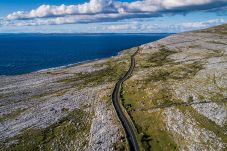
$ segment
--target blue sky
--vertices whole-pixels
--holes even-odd
[[[40,6],[41,5],[45,4],[56,5],[67,4],[65,5],[76,4],[81,4],[85,2],[85,0],[1,0],[0,3],[0,16],[2,17],[6,15],[15,11],[21,10],[24,11],[28,11],[32,9],[34,9]]]
[[[27,32],[62,33],[97,33],[122,33],[142,33],[179,32],[205,28],[225,23],[227,22],[227,0],[160,0],[90,0],[19,0],[0,0],[0,33],[23,33]]]

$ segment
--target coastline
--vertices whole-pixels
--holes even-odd
[[[137,46],[127,49],[122,50],[120,51],[115,55],[110,56],[108,57],[100,58],[89,60],[82,61],[77,63],[72,63],[67,65],[57,66],[59,67],[54,67],[43,69],[42,69],[28,73],[24,73],[26,74],[29,74],[37,72],[41,72],[51,70],[63,69],[77,66],[86,64],[94,62],[103,60],[108,59],[115,57],[117,57],[128,51],[130,51],[132,49],[139,47],[143,45],[146,45],[144,44]],[[22,74],[17,74],[20,75],[24,75]],[[1,78],[1,74],[0,76]],[[6,76],[8,76],[7,74]],[[17,76],[16,74],[15,76]]]
[[[46,57],[43,59],[39,57],[43,54],[42,49],[38,57],[32,57],[28,60],[33,60],[33,59],[37,60],[37,64],[35,61],[27,61],[26,57],[19,55],[18,58],[24,58],[24,64],[20,63],[20,59],[12,60],[13,59],[9,56],[4,56],[6,55],[1,56],[2,58],[6,57],[6,62],[7,63],[3,62],[3,66],[0,70],[0,77],[5,76],[14,76],[26,74],[31,74],[31,73],[54,69],[59,69],[67,67],[69,67],[77,65],[81,65],[81,64],[99,60],[109,58],[116,56],[120,54],[126,50],[131,48],[134,47],[161,39],[167,36],[172,35],[170,34],[165,33],[159,34],[159,32],[156,36],[156,34],[146,34],[151,36],[148,37],[150,38],[144,38],[147,36],[143,36],[143,37],[138,39],[138,37],[131,37],[125,38],[125,42],[129,43],[130,44],[126,44],[119,46],[121,47],[116,47],[120,41],[115,38],[113,39],[115,42],[110,43],[109,47],[106,46],[105,42],[100,44],[105,46],[99,47],[100,51],[95,49],[93,51],[91,47],[91,49],[93,53],[98,53],[98,54],[92,57],[88,57],[90,53],[83,53],[74,56],[72,51],[67,52],[62,52],[66,54],[68,53],[72,56],[66,57],[61,53],[55,52],[53,57],[51,61],[46,62]],[[13,55],[15,50],[20,49],[18,48],[11,47],[9,50]],[[64,50],[64,46],[60,45],[59,45],[58,49],[60,50]],[[12,67],[5,67],[5,64],[12,64],[14,66]],[[80,47],[80,43],[78,44],[74,45],[76,51],[78,46],[79,47]],[[23,39],[22,37],[22,42],[27,39],[29,39],[30,38]],[[134,42],[135,40],[138,41],[134,38],[137,38],[139,42]],[[42,41],[38,41],[40,42],[36,44],[42,43]],[[52,50],[52,46],[50,46],[50,50]],[[124,34],[119,34],[120,35],[124,36]],[[70,41],[67,43],[72,44]],[[25,47],[29,47],[29,45],[27,46],[22,46]],[[56,57],[57,55],[57,59],[53,59]],[[85,57],[80,57],[80,55]],[[39,61],[39,60],[43,60],[44,61]],[[118,35],[118,34],[114,34],[114,35]],[[82,43],[83,45],[83,41],[82,39]],[[9,42],[11,41],[7,41],[5,42]],[[72,47],[74,49],[71,45],[70,48]],[[48,45],[48,43],[45,44]],[[102,50],[105,49],[105,51]],[[139,35],[141,34],[136,34]],[[61,52],[63,51],[58,51]],[[25,53],[27,52],[22,52]],[[71,59],[74,58],[76,59]]]
[[[102,60],[108,59],[119,56],[132,49],[139,47],[143,45],[146,45],[144,44],[130,48],[119,51],[116,55],[113,55],[108,57],[100,58],[89,60],[87,60],[75,63],[68,64],[55,67],[46,68],[37,70],[30,72],[20,74],[4,75],[0,75],[0,79],[2,77],[10,77],[17,76],[26,75],[30,74],[39,73],[51,70],[57,70],[73,67],[86,64]]]
[[[87,60],[75,63],[73,63],[65,65],[54,67],[46,68],[37,70],[30,72],[20,74],[6,75],[0,75],[0,79],[2,77],[9,77],[18,76],[31,74],[35,73],[39,73],[44,72],[50,70],[57,70],[73,67],[86,64],[89,63],[90,63],[102,60],[108,59],[114,57],[118,56],[122,53],[119,52],[117,55],[109,56],[111,57],[99,58],[91,60]],[[122,51],[124,51],[123,49]]]
[[[43,144],[35,139],[43,136],[43,131],[48,132],[54,130],[62,129],[60,134],[53,138],[53,142],[64,134],[66,142],[73,142],[77,148],[81,148],[80,144],[85,144],[87,148],[91,148],[91,150],[97,150],[102,146],[103,150],[113,150],[113,146],[124,136],[124,133],[117,118],[115,117],[115,113],[109,99],[111,95],[114,84],[128,68],[128,53],[126,49],[113,56],[86,61],[54,68],[43,69],[35,72],[14,76],[10,76],[0,77],[0,96],[2,112],[0,113],[1,119],[4,123],[4,126],[0,126],[0,130],[3,134],[0,138],[1,141],[8,142],[9,138],[12,140],[16,140],[18,135],[23,136],[16,145],[16,148],[25,142],[25,147],[33,142]],[[75,127],[75,124],[79,126],[68,135],[66,131],[72,127]],[[72,136],[73,133],[73,141],[69,140],[67,136]],[[29,127],[30,131],[22,131]],[[29,132],[28,139],[25,133]],[[11,125],[16,125],[16,128],[11,127]],[[10,115],[15,114],[16,115],[11,118]],[[99,141],[106,142],[100,144]],[[103,133],[99,133],[99,131],[103,131]],[[28,141],[22,141],[25,139]],[[36,147],[34,144],[32,147]],[[13,148],[15,146],[9,146]],[[7,148],[7,146],[2,147]]]

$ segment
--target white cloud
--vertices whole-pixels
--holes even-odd
[[[227,22],[225,19],[220,18],[218,19],[211,19],[206,21],[194,22],[187,22],[171,24],[156,24],[151,22],[153,21],[137,21],[129,22],[111,23],[103,24],[95,26],[94,25],[90,28],[95,29],[95,31],[108,32],[122,32],[141,33],[156,33],[170,32],[170,33],[187,31],[199,29],[203,28],[207,28],[213,26],[219,25]]]
[[[13,24],[18,26],[35,25],[60,24],[84,23],[97,22],[113,21],[128,18],[151,17],[159,16],[164,13],[171,12],[177,12],[180,8],[183,11],[190,11],[187,9],[202,9],[212,8],[212,4],[216,4],[218,6],[222,4],[227,4],[227,0],[141,0],[143,1],[138,0],[133,2],[122,2],[115,0],[91,0],[88,2],[83,4],[75,5],[62,5],[58,6],[50,5],[42,5],[36,9],[34,9],[28,12],[20,11],[14,12],[8,15],[7,16],[4,21],[5,24]],[[197,8],[191,8],[195,6]],[[199,8],[196,6],[200,6]]]
[[[9,24],[19,26],[25,26],[42,25],[56,25],[65,24],[82,23],[89,23],[103,21],[109,21],[107,20],[111,19],[111,21],[116,20],[114,19],[118,20],[120,18],[125,18],[126,16],[130,16],[130,13],[126,14],[117,14],[113,13],[111,14],[96,14],[95,17],[92,15],[72,15],[60,17],[41,18],[36,18],[29,20],[15,20],[11,21],[7,20],[2,21],[6,24]]]
[[[132,20],[123,21],[117,22],[99,23],[83,24],[72,24],[62,25],[52,26],[48,26],[47,22],[46,25],[34,26],[13,26],[9,25],[7,26],[3,26],[0,28],[0,32],[28,32],[57,33],[78,33],[82,32],[82,33],[86,32],[91,33],[97,32],[98,33],[149,33],[161,33],[166,32],[166,33],[170,32],[171,33],[187,31],[209,27],[225,23],[227,23],[227,20],[223,18],[219,18],[217,19],[213,19],[201,21],[187,21],[180,23],[179,22],[173,23],[175,22],[170,23],[159,21],[152,19],[140,19],[132,21]]]
[[[53,16],[60,16],[71,15],[90,14],[94,14],[99,13],[110,12],[115,8],[111,8],[112,2],[111,0],[92,0],[88,3],[85,3],[81,5],[71,5],[67,6],[63,4],[59,6],[43,5],[42,5],[36,9],[34,9],[29,12],[17,11],[19,12],[13,12],[13,13],[8,15],[6,18],[10,20],[20,19],[39,18]]]
[[[219,19],[211,19],[206,21],[194,22],[187,22],[175,25],[176,27],[174,28],[176,28],[184,30],[193,30],[197,29],[206,28],[213,26],[219,25],[227,22],[225,21],[227,20],[225,20],[221,18]]]
[[[46,5],[42,5],[36,9],[34,9],[29,12],[18,11],[8,15],[6,19],[12,20],[17,19],[21,19],[36,18],[54,16],[76,15],[85,14],[89,14],[110,13],[116,13],[120,14],[125,13],[135,13],[154,12],[166,10],[175,8],[200,5],[208,4],[214,2],[227,2],[226,0],[147,0],[131,2],[132,3],[109,0],[90,0],[90,2],[82,4],[76,5],[71,5],[67,6],[63,4],[64,5],[56,6]]]

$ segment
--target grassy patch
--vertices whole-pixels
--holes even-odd
[[[215,133],[217,136],[221,138],[224,143],[227,143],[227,134],[226,136],[227,130],[227,125],[226,125],[222,127],[218,125],[213,121],[209,119],[205,116],[199,113],[194,108],[190,106],[179,106],[178,108],[184,113],[189,112],[191,116],[195,119],[199,127],[204,128]]]
[[[223,45],[227,45],[227,43],[226,43],[219,41],[207,41],[210,43],[218,44]]]
[[[148,85],[143,83],[142,87],[139,88],[139,84],[134,81],[129,80],[124,84],[123,91],[123,104],[127,111],[136,128],[137,132],[137,138],[141,143],[143,149],[148,150],[177,150],[177,146],[173,140],[172,136],[168,132],[165,128],[163,119],[161,111],[153,112],[151,113],[147,112],[147,109],[152,107],[165,105],[173,103],[172,95],[168,87],[162,87],[155,91],[152,91],[153,95],[151,96],[147,94],[145,89],[150,87]],[[153,85],[151,89],[156,88]]]
[[[139,65],[139,67],[148,68],[152,68],[152,71],[145,80],[147,82],[152,82],[165,81],[169,79],[177,80],[186,79],[190,78],[196,75],[196,73],[202,69],[203,69],[203,64],[200,62],[186,63],[174,62],[174,60],[170,59],[169,56],[173,54],[177,53],[177,51],[171,50],[163,46],[161,46],[161,48],[157,52],[143,56],[137,57],[137,61]],[[213,52],[218,54],[221,52]],[[209,55],[214,55],[213,53]]]
[[[203,65],[199,62],[193,62],[195,63],[186,64],[182,64],[171,66],[159,68],[155,69],[146,79],[147,82],[152,82],[165,81],[169,79],[178,80],[184,79],[188,79],[196,75],[197,72],[203,69]]]
[[[49,92],[46,92],[32,96],[33,99],[39,99],[46,96],[53,95],[51,94],[55,92],[47,91]]]
[[[71,112],[68,116],[62,119],[58,122],[50,126],[45,129],[37,129],[31,128],[24,130],[24,132],[15,137],[7,141],[17,140],[18,142],[17,144],[11,145],[11,146],[7,148],[1,147],[2,149],[0,150],[8,151],[6,150],[12,151],[16,151],[21,150],[25,151],[38,150],[76,150],[76,148],[78,148],[82,149],[88,144],[87,135],[89,135],[90,127],[91,125],[90,114],[84,111],[79,109],[75,109],[75,110]]]
[[[164,85],[165,85],[165,86],[158,88],[156,92],[154,92],[154,94],[151,98],[151,100],[154,106],[154,108],[159,108],[163,107],[170,106],[180,101],[177,101],[179,100],[174,99],[173,95],[171,91],[167,86],[167,84],[162,84]]]
[[[202,46],[200,45],[196,44],[198,45],[191,45],[187,47],[189,48],[200,48]]]
[[[47,96],[58,97],[63,96],[70,90],[66,88],[64,89],[63,89],[55,91],[46,91],[42,93],[35,95],[32,96],[33,99],[39,99]]]
[[[140,68],[144,68],[157,67],[163,66],[169,64],[175,64],[175,62],[171,59],[167,57],[173,54],[177,53],[177,51],[171,50],[165,47],[166,46],[161,46],[159,50],[151,54],[143,54],[136,56],[136,61]]]
[[[0,99],[3,99],[5,97],[2,95],[0,95]]]
[[[226,100],[227,102],[227,98],[222,94],[224,93],[213,93],[211,97],[210,98],[211,101],[214,101],[221,102]]]
[[[101,70],[96,71],[91,73],[84,73],[76,74],[75,76],[69,77],[66,79],[60,80],[59,82],[67,83],[68,84],[72,84],[74,87],[81,88],[79,89],[84,88],[90,86],[98,85],[111,82],[116,81],[127,71],[128,67],[128,63],[124,62],[121,62],[117,60],[111,59],[109,59],[109,60],[106,64],[107,67]]]
[[[188,103],[192,103],[194,101],[193,96],[189,96],[188,99]]]
[[[90,75],[85,75],[84,79],[83,77],[85,83],[94,83],[92,84],[98,85],[102,83],[109,82],[117,81],[125,72],[128,66],[126,63],[122,62],[114,62],[110,61],[108,64],[108,67],[102,70],[95,72]]]
[[[70,74],[68,72],[63,69],[67,68],[71,68],[73,66],[75,65],[72,65],[72,66],[68,66],[64,67],[59,70],[56,70],[48,71],[44,73],[41,74],[51,75],[50,76],[64,75],[65,73],[65,75]],[[76,67],[78,65],[76,64],[75,64]]]
[[[131,56],[137,51],[138,47],[132,47],[134,48],[127,49],[120,52],[120,53],[124,55]]]
[[[225,53],[221,50],[209,50],[212,52],[207,52],[209,53],[205,54],[206,58],[220,57],[222,57],[224,54]]]
[[[57,91],[57,92],[52,94],[53,96],[58,97],[63,96],[70,90],[65,89],[63,90]]]
[[[16,119],[17,117],[21,115],[21,113],[22,113],[27,109],[18,109],[8,114],[2,115],[0,115],[0,122],[2,122],[6,120],[12,119]]]
[[[145,150],[159,150],[168,151],[177,150],[177,146],[173,140],[172,136],[171,136],[165,128],[162,115],[160,111],[149,113],[141,111],[137,111],[132,114],[139,132],[141,136],[141,141]]]
[[[120,140],[117,141],[114,145],[114,150],[117,151],[129,151],[129,149],[127,145],[127,140],[123,135],[120,139]]]
[[[178,52],[174,51],[173,51],[163,46],[159,49],[159,51],[152,54],[151,55],[148,60],[148,62],[152,63],[152,65],[150,66],[154,67],[158,66],[162,66],[166,64],[172,63],[172,60],[167,57],[173,54]]]
[[[226,35],[227,33],[227,24],[223,24],[225,25],[221,25],[214,27],[210,28],[197,31],[195,32],[209,33],[213,33],[217,34]]]

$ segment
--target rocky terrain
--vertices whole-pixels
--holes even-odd
[[[122,97],[124,105],[132,119],[137,130],[138,141],[141,142],[141,148],[149,150],[180,150],[199,151],[203,150],[212,151],[227,150],[227,33],[227,25],[224,25],[209,29],[173,35],[156,42],[146,44],[140,47],[140,53],[136,56],[137,64],[134,73],[131,78],[127,80],[122,91]]]
[[[125,82],[121,91],[122,103],[136,129],[136,134],[141,150],[156,150],[215,151],[227,150],[227,28],[227,24],[213,28],[173,35],[161,40],[143,45],[139,47],[139,52],[136,56],[136,67],[131,77]],[[45,70],[28,74],[13,76],[0,76],[0,150],[21,150],[26,151],[37,150],[128,150],[127,143],[123,130],[112,105],[111,96],[115,83],[128,69],[130,62],[130,55],[136,51],[136,47],[123,52],[118,56],[73,66]]]
[[[119,78],[127,69],[129,62],[128,58],[129,54],[123,54],[113,58],[68,67],[64,67],[57,69],[50,69],[23,75],[13,76],[0,76],[0,150],[29,150],[113,150],[118,143],[116,142],[125,141],[124,133],[114,111],[110,97],[115,84]]]

